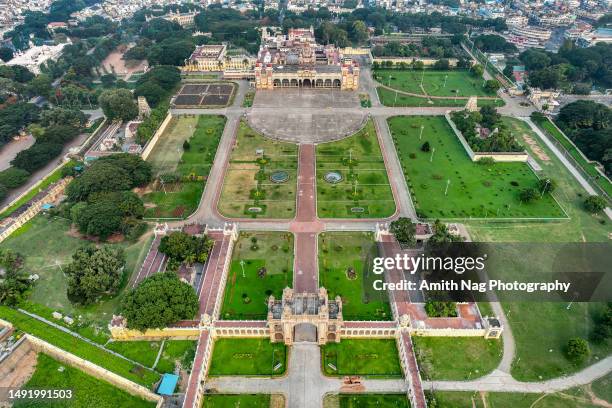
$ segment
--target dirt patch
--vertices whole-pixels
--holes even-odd
[[[124,45],[120,45],[112,52],[105,59],[101,64],[104,70],[110,73],[114,73],[118,76],[122,76],[126,81],[135,72],[144,71],[147,65],[146,60],[135,62],[137,61],[127,61],[122,59],[123,56],[128,49],[128,47]]]
[[[2,368],[2,375],[0,375],[0,388],[4,389],[9,387],[14,388],[21,388],[30,378],[35,370],[37,361],[37,355],[36,351],[32,349],[28,341],[26,340],[6,359],[3,361]]]
[[[523,134],[523,138],[527,144],[528,144],[535,155],[541,160],[546,162],[551,161],[549,157],[532,137],[526,134]]]
[[[277,394],[273,394],[271,395],[270,404],[270,408],[284,408],[285,406],[285,399],[283,395]]]

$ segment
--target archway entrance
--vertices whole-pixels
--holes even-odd
[[[299,323],[294,326],[294,342],[311,342],[316,343],[318,339],[317,338],[317,329],[315,325],[310,323]]]

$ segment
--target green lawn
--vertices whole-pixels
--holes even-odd
[[[197,341],[187,340],[167,340],[164,345],[160,359],[155,369],[160,373],[170,373],[174,372],[176,366],[176,362],[180,362],[182,368],[187,370],[191,369],[197,345]]]
[[[535,187],[538,178],[526,163],[497,163],[485,165],[472,162],[446,120],[443,116],[402,116],[389,119],[389,124],[400,161],[417,211],[422,217],[432,219],[436,218],[447,219],[490,218],[506,219],[517,218],[566,218],[564,212],[551,195],[547,194],[532,203],[522,203],[519,199],[520,189]],[[421,147],[426,141],[430,143],[431,152],[422,152]],[[421,139],[419,139],[421,124],[424,128]]]
[[[296,144],[282,142],[266,138],[249,127],[246,122],[241,121],[224,178],[222,193],[218,205],[219,212],[227,217],[238,218],[246,217],[281,218],[293,218],[295,211],[295,206],[297,182],[297,162],[298,150]],[[275,173],[280,174],[285,173],[287,177],[286,181],[277,183],[272,181],[271,176]],[[257,150],[263,150],[263,155],[258,155]]]
[[[113,342],[109,342],[106,346],[107,348],[135,361],[136,361],[147,367],[152,367],[155,362],[161,343],[162,342],[138,341],[117,341]]]
[[[338,141],[320,144],[316,145],[317,210],[320,218],[382,218],[392,216],[395,211],[395,204],[376,130],[373,121],[369,120],[363,129],[351,136]],[[325,180],[325,176],[331,172],[338,172],[343,178],[338,182],[332,183]]]
[[[324,396],[324,402],[323,406],[326,408],[368,408],[372,407],[387,408],[409,408],[410,406],[406,394],[333,394]]]
[[[203,398],[203,403],[202,408],[238,408],[242,407],[247,408],[269,408],[270,404],[271,396],[267,394],[237,394],[233,395],[227,394],[206,394]]]
[[[271,343],[268,338],[257,339],[238,339],[222,338],[215,341],[212,358],[209,371],[209,376],[237,376],[241,375],[252,376],[278,376],[285,373],[287,365],[287,347],[282,343]],[[281,366],[274,370],[279,363]]]
[[[150,388],[153,384],[159,380],[159,375],[155,372],[133,364],[102,349],[71,335],[13,309],[8,308],[4,306],[0,306],[0,318],[11,322],[17,329],[37,337],[60,348],[78,356],[139,384]]]
[[[318,239],[319,257],[319,270],[320,284],[327,289],[330,299],[341,296],[343,304],[343,319],[348,320],[390,320],[392,316],[386,292],[372,290],[372,281],[382,277],[378,275],[374,275],[371,271],[370,261],[377,253],[377,247],[372,233],[360,232],[326,232],[320,234]],[[349,268],[353,268],[355,276],[350,278],[347,273]]]
[[[423,379],[440,380],[467,380],[481,377],[491,372],[498,366],[502,356],[502,342],[498,340],[489,340],[479,337],[461,337],[457,338],[437,337],[420,337],[416,336],[412,338],[419,366]]]
[[[448,97],[461,96],[465,97],[474,96],[495,96],[495,93],[488,92],[483,86],[483,80],[474,77],[466,70],[452,70],[446,71],[426,70],[408,70],[380,69],[373,71],[374,78],[384,85],[403,91],[418,94],[424,94],[434,96],[444,96]]]
[[[534,118],[534,122],[542,129],[544,133],[560,144],[574,160],[590,177],[592,181],[610,196],[612,197],[612,183],[611,183],[597,171],[595,164],[587,160],[580,151],[564,134],[560,132],[558,128],[554,126],[548,118],[539,119]]]
[[[385,106],[398,107],[464,107],[468,101],[465,99],[445,98],[443,99],[414,96],[398,93],[380,86],[376,88],[380,102]],[[478,99],[477,104],[479,107],[492,105],[500,107],[505,105],[504,99],[500,98],[495,100],[491,99]]]
[[[21,401],[15,402],[13,406],[23,408],[49,406],[67,408],[87,407],[106,408],[130,408],[155,407],[155,403],[134,396],[104,381],[87,374],[75,368],[63,364],[44,354],[38,354],[36,368],[34,372],[22,389],[59,389],[72,391],[72,400],[57,400],[43,403],[39,400]]]
[[[113,313],[117,313],[125,287],[133,271],[138,268],[145,256],[152,238],[150,235],[145,235],[135,242],[125,242],[107,245],[119,246],[125,250],[126,266],[119,294],[112,298],[107,298],[86,307],[73,305],[68,299],[66,293],[66,279],[60,266],[71,262],[71,256],[79,247],[92,244],[75,236],[70,229],[70,222],[66,219],[44,215],[38,215],[22,227],[0,245],[1,249],[10,249],[25,256],[24,269],[29,272],[38,274],[39,278],[32,290],[29,299],[31,303],[43,306],[32,311],[54,320],[50,316],[54,310],[74,317],[81,316],[83,322],[90,323],[106,332],[107,325]],[[23,306],[29,309],[28,305]]]
[[[143,197],[146,208],[145,216],[151,218],[186,218],[197,208],[222,135],[226,120],[225,116],[199,115],[192,117],[183,117],[173,118],[148,158],[153,167],[156,176],[175,174],[180,176],[180,181],[163,185],[157,181],[151,184],[152,191],[146,193]],[[183,145],[185,141],[189,141],[189,148],[185,150]]]
[[[568,340],[575,337],[582,337],[588,339],[593,328],[593,324],[591,316],[601,311],[604,305],[597,303],[574,303],[568,311],[566,303],[543,303],[509,302],[503,303],[503,307],[512,327],[516,345],[516,357],[512,367],[512,374],[516,379],[524,381],[536,381],[559,377],[573,373],[608,356],[610,352],[610,347],[603,344],[590,343],[591,356],[588,361],[580,365],[575,365],[566,358],[565,349]]]
[[[370,377],[399,378],[403,375],[399,360],[395,339],[346,339],[338,343],[329,343],[321,347],[322,364],[324,373],[331,376],[358,375]]]
[[[512,373],[518,379],[529,381],[538,381],[540,375],[545,379],[578,371],[583,366],[574,366],[565,357],[564,348],[569,338],[579,336],[588,338],[592,327],[591,314],[602,308],[601,304],[574,303],[568,311],[566,303],[538,303],[517,302],[502,304],[511,325],[517,346],[517,353]],[[571,218],[567,221],[555,223],[533,223],[490,224],[476,223],[468,224],[468,228],[473,240],[487,242],[607,242],[610,228],[603,216],[594,216],[585,212],[582,205],[586,192],[556,157],[522,121],[505,119],[513,129],[513,133],[543,168],[541,176],[553,178],[557,183],[556,196]],[[609,355],[609,351],[597,345],[591,345],[594,355],[601,357]],[[534,152],[535,148],[546,156],[544,160]],[[534,140],[535,145],[526,142]]]
[[[224,319],[233,320],[265,320],[268,312],[267,300],[270,295],[274,295],[277,300],[281,298],[283,289],[292,286],[293,274],[293,234],[281,232],[243,232],[235,245],[225,291],[221,315]],[[259,271],[265,268],[265,272],[260,278]]]
[[[484,408],[488,407],[497,408],[593,408],[603,406],[594,403],[586,390],[588,386],[582,386],[563,391],[544,394],[530,393],[495,393],[485,392],[481,393],[477,392],[435,392],[436,408],[452,408],[463,407]]]

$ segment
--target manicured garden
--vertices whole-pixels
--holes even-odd
[[[152,237],[145,235],[134,242],[126,241],[107,245],[122,247],[125,252],[126,265],[119,294],[111,298],[105,298],[100,301],[88,306],[79,306],[70,302],[67,297],[67,279],[62,270],[62,266],[70,262],[73,254],[78,248],[90,244],[90,242],[80,238],[78,234],[70,228],[70,221],[62,218],[45,215],[38,215],[14,233],[0,245],[1,249],[9,249],[25,256],[24,269],[39,276],[28,299],[31,303],[36,305],[32,311],[50,319],[52,311],[58,311],[65,315],[82,316],[82,320],[88,322],[106,332],[106,327],[113,313],[117,313],[124,289],[133,271],[139,266],[146,255]],[[27,304],[23,308],[30,309]]]
[[[327,375],[332,376],[359,375],[369,377],[396,378],[402,377],[403,373],[400,365],[398,353],[395,340],[391,339],[346,339],[338,343],[329,343],[321,347],[322,365],[323,372]]]
[[[406,394],[335,394],[333,395],[326,395],[324,401],[323,408],[368,408],[372,407],[389,408],[409,408],[410,406]]]
[[[278,376],[284,374],[287,366],[287,347],[282,343],[272,343],[266,338],[258,338],[254,339],[246,338],[238,339],[223,338],[216,340],[214,345],[212,358],[209,371],[209,376]]]
[[[372,285],[373,280],[381,279],[381,276],[372,274],[371,261],[377,254],[377,247],[372,233],[360,232],[325,232],[320,234],[318,239],[319,257],[319,274],[320,284],[327,289],[330,299],[341,296],[343,304],[343,319],[348,320],[391,320],[392,316],[386,292],[373,290]]]
[[[21,408],[48,406],[67,408],[78,407],[117,408],[134,408],[155,407],[156,403],[144,400],[112,385],[104,381],[87,374],[75,368],[59,362],[51,357],[41,353],[37,357],[36,369],[22,389],[36,389],[47,390],[51,389],[62,390],[71,390],[73,398],[64,400],[56,400],[43,403],[39,400],[28,400],[16,401],[13,406]]]
[[[259,408],[270,408],[271,398],[270,394],[204,394],[202,408],[234,408],[238,407]]]
[[[586,159],[580,150],[571,142],[569,138],[558,129],[547,117],[533,116],[532,119],[541,129],[548,136],[557,141],[574,160],[591,178],[598,186],[610,196],[612,196],[612,184],[597,171],[595,164]]]
[[[55,346],[89,361],[130,380],[147,387],[150,387],[159,380],[159,374],[153,371],[134,364],[127,360],[116,356],[101,348],[97,347],[78,338],[18,311],[4,306],[0,306],[0,318],[7,321],[11,322],[15,328],[39,338]]]
[[[368,121],[364,128],[353,135],[338,141],[318,144],[316,148],[317,209],[320,218],[382,218],[392,216],[395,211],[395,204],[376,130],[373,121]]]
[[[197,208],[216,154],[217,148],[222,135],[226,120],[224,116],[203,115],[173,118],[148,158],[153,167],[156,178],[143,196],[146,210],[145,217],[154,218],[186,218]]]
[[[284,288],[292,286],[293,274],[293,235],[285,232],[242,232],[234,247],[221,313],[222,319],[255,320],[265,320],[268,312],[267,299],[271,295],[280,300]]]
[[[495,369],[501,360],[503,349],[501,340],[487,340],[483,338],[461,337],[448,338],[444,337],[420,337],[416,336],[412,338],[420,371],[423,379],[438,380],[469,380],[487,375]]]
[[[448,97],[460,96],[464,97],[475,96],[495,96],[495,93],[487,90],[483,85],[483,79],[472,76],[468,70],[456,70],[440,71],[427,69],[423,70],[378,69],[373,72],[375,79],[386,86],[403,91],[422,95],[426,95]]]
[[[237,218],[249,217],[254,218],[292,218],[295,212],[297,180],[297,145],[266,138],[249,127],[246,122],[242,121],[237,132],[236,140],[231,153],[218,206],[219,212],[226,217]]]
[[[538,178],[526,163],[476,163],[471,161],[460,142],[443,116],[402,116],[389,119],[389,124],[398,155],[418,214],[425,218],[457,219],[484,218],[509,219],[513,218],[544,219],[563,219],[567,216],[551,194],[544,194],[538,199],[528,203],[521,202],[519,195],[522,189],[537,186]],[[422,125],[423,131],[420,137]]]
[[[377,89],[377,93],[380,101],[384,106],[399,107],[462,107],[466,105],[467,101],[466,99],[453,98],[430,98],[424,95],[420,96],[407,95],[379,86]],[[499,107],[504,106],[505,102],[502,98],[494,99],[483,99],[481,98],[477,100],[477,106],[479,107],[491,105]]]

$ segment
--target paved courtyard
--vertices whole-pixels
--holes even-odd
[[[354,133],[362,127],[367,117],[366,112],[359,110],[359,100],[358,93],[348,91],[330,90],[316,90],[284,89],[271,91],[258,91],[255,98],[253,108],[247,115],[249,123],[255,129],[268,136],[297,143],[316,143],[339,139]],[[338,116],[337,108],[351,109],[351,111]],[[291,113],[286,112],[288,108],[292,109]],[[320,109],[312,113],[312,109]]]

